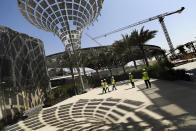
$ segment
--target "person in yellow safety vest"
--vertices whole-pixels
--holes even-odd
[[[146,88],[150,88],[148,87],[152,88],[151,87],[150,79],[148,73],[144,68],[143,71],[143,75],[142,79],[145,81],[146,87]]]
[[[108,89],[108,93],[109,91],[110,93],[108,84],[105,78],[104,80],[104,84],[106,92]]]
[[[101,80],[101,86],[103,90],[102,89],[102,93],[106,93],[106,90],[105,85],[103,80]]]
[[[134,79],[134,77],[132,73],[129,73],[129,79],[132,85],[132,88],[135,88]]]
[[[117,90],[116,87],[116,83],[113,75],[111,79],[112,86],[112,90],[115,90],[113,89]]]

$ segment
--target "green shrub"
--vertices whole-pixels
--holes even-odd
[[[172,69],[173,66],[174,65],[167,61],[161,61],[163,62],[158,62],[146,68],[146,69],[149,74],[150,78],[154,78],[166,80],[191,80],[190,76],[186,74],[186,71],[181,69],[182,70],[176,70]],[[59,88],[54,89],[48,93],[45,105],[52,105],[57,103],[67,98],[71,97],[76,94],[85,93],[82,89],[79,78],[76,79],[76,83],[75,87],[73,81],[69,80],[66,80],[65,84],[64,82],[64,85],[57,87]],[[98,77],[87,76],[83,78],[85,86],[87,86],[91,88],[95,88],[99,86],[101,86],[101,79]],[[142,79],[143,68],[139,67],[141,68],[135,69],[130,71],[134,76],[135,79]],[[116,82],[126,80],[130,79],[129,78],[128,71],[127,73],[120,75],[113,76],[115,77]],[[111,84],[111,77],[106,77],[102,79],[106,79],[109,84]]]
[[[99,77],[94,77],[88,76],[90,77],[86,77],[87,81],[88,81],[88,85],[92,88],[94,88],[98,86],[100,86],[100,81],[101,81]]]
[[[76,87],[74,87],[73,83],[67,83],[67,84],[60,86],[56,87],[56,88],[51,90],[47,93],[46,100],[44,102],[45,107],[51,106],[70,97],[73,97],[71,96],[75,95],[76,92],[75,91]]]
[[[106,82],[107,80],[108,84],[111,84],[111,77],[105,77],[101,79],[98,77],[86,77],[87,80],[89,85],[90,85],[91,88],[95,88],[99,86],[101,86],[101,80],[106,79]],[[127,72],[126,74],[118,75],[119,76],[114,76],[116,82],[126,80],[129,78]]]
[[[165,61],[161,61],[149,66],[145,68],[149,74],[150,77],[153,78],[167,80],[190,80],[190,76],[186,74],[186,71],[181,69],[182,70],[175,70],[171,68],[175,66],[168,61],[166,59]],[[142,79],[143,68],[139,67],[141,68],[135,69],[134,69],[129,72],[125,74],[114,76],[114,77],[117,83],[119,81],[128,80],[130,76],[127,74],[131,72],[134,76],[135,79]],[[97,77],[86,77],[87,80],[89,85],[93,88],[100,86],[101,86],[101,79]],[[106,79],[109,84],[111,83],[111,77],[106,77],[103,79]]]
[[[0,122],[0,130],[3,129],[3,128],[5,124],[2,119]]]
[[[167,61],[162,61],[164,62],[155,63],[154,65],[150,66],[147,68],[146,68],[149,73],[150,77],[153,78],[161,79],[166,80],[190,80],[190,76],[186,74],[186,72],[184,69],[180,69],[176,70],[172,68],[173,66],[173,64],[172,64]]]
[[[187,73],[186,75],[186,71],[182,69],[174,70],[175,69],[171,68],[175,66],[168,61],[166,59],[165,61],[161,61],[149,66],[145,68],[149,74],[150,77],[153,78],[167,80],[191,80],[190,76]],[[142,76],[143,68],[137,68],[139,69],[135,69],[130,71],[134,76],[134,78],[138,79],[142,79]]]

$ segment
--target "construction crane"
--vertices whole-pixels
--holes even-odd
[[[88,37],[100,46],[104,46],[102,44],[95,39],[93,39],[93,37],[86,33],[85,33]]]
[[[166,27],[164,20],[165,17],[173,14],[180,13],[186,8],[182,7],[180,7],[182,8],[176,11],[164,13],[150,18],[140,21],[124,27],[120,28],[104,34],[99,36],[97,36],[93,38],[88,36],[90,38],[96,42],[97,43],[96,39],[98,39],[104,37],[105,37],[114,33],[115,33],[125,30],[129,28],[131,28],[135,26],[143,24],[154,20],[158,19],[161,25],[167,41],[170,49],[170,53],[173,55],[175,55],[174,50],[174,49],[173,45],[169,36],[169,34]]]

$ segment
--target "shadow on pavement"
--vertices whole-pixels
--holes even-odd
[[[196,81],[196,69],[193,69],[186,72],[190,73],[194,74],[192,75],[192,79],[195,83]]]
[[[16,124],[5,128],[4,130],[9,131],[14,130],[18,130],[22,131],[26,129],[31,130],[36,130],[46,127],[44,126],[50,127],[50,126],[54,127],[58,131],[70,130],[70,131],[74,130],[79,130],[81,131],[86,130],[90,131],[97,130],[102,131],[100,130],[117,131],[141,131],[146,129],[150,129],[153,131],[159,131],[173,127],[175,123],[171,122],[167,119],[173,116],[168,115],[164,117],[165,112],[161,110],[155,106],[149,106],[145,108],[144,102],[134,100],[109,98],[107,99],[81,99],[74,103],[63,105],[42,110],[42,111],[37,114],[31,116],[25,120],[20,122],[20,124]],[[178,116],[174,119],[179,122]],[[164,123],[165,120],[168,123]]]
[[[190,84],[183,83],[183,81],[180,82],[176,81],[173,82],[171,81],[158,80],[152,82],[152,88],[151,88],[144,90],[145,86],[144,84],[138,86],[144,93],[157,107],[151,106],[153,107],[148,107],[149,110],[152,110],[156,112],[157,109],[161,109],[157,111],[157,112],[164,115],[167,119],[171,120],[177,127],[185,129],[186,126],[187,130],[196,130],[196,119],[195,121],[196,115],[196,103],[195,105],[196,99],[196,91],[194,85]]]
[[[130,90],[135,88],[128,88],[124,90]]]

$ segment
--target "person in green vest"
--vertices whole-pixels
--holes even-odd
[[[104,85],[106,92],[108,89],[108,93],[109,91],[110,93],[108,84],[105,78],[104,80]]]
[[[151,88],[151,85],[149,76],[147,71],[145,70],[147,69],[143,69],[143,74],[142,72],[143,76],[142,79],[143,79],[146,85],[146,88]]]
[[[135,88],[134,79],[134,77],[132,73],[129,73],[129,78],[131,85],[132,83],[132,88]]]
[[[116,87],[116,83],[113,75],[111,78],[112,88],[113,91],[114,89],[117,90]]]
[[[106,93],[106,90],[105,85],[103,80],[101,80],[101,86],[103,90],[102,89],[102,93]]]

